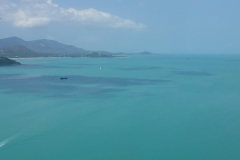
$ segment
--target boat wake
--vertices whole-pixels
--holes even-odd
[[[14,139],[19,135],[17,134],[18,135],[14,135],[8,138],[1,142],[0,143],[0,148],[4,146],[8,143]]]

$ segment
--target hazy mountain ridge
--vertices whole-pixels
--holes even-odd
[[[43,39],[44,40],[41,40],[29,41],[26,47],[37,52],[46,53],[74,53],[87,54],[90,52],[83,49],[75,47],[76,46],[62,44],[56,41]]]
[[[16,37],[12,37],[8,38],[0,39],[0,56],[3,56],[11,58],[14,57],[96,57],[94,58],[101,57],[110,57],[127,55],[127,53],[113,53],[106,51],[90,51],[75,47],[76,46],[63,44],[53,40],[42,39],[40,40],[26,41],[20,38]],[[136,53],[136,55],[149,55],[152,53],[148,52],[147,53],[149,54],[140,54],[145,53],[146,52]]]
[[[33,51],[21,45],[17,46],[13,46],[0,49],[0,56],[11,57],[37,57],[41,56],[41,54]]]
[[[11,37],[9,38],[0,39],[0,48],[5,48],[13,46],[17,46],[22,45],[24,46],[26,43],[27,42],[17,37]]]
[[[86,54],[90,52],[83,49],[79,48],[71,45],[66,45],[53,40],[46,40],[46,39],[30,41],[26,41],[17,37],[9,37],[11,38],[0,39],[0,48],[5,48],[15,46],[23,46],[35,52],[42,53],[75,53]]]

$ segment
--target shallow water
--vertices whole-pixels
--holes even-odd
[[[48,160],[79,159],[130,160],[161,159],[200,159],[238,159],[240,155],[240,107],[240,56],[236,55],[161,55],[157,56],[138,56],[126,58],[52,58],[26,59],[17,59],[25,65],[10,67],[0,67],[0,159],[8,160],[23,159]],[[60,80],[60,76],[68,76],[68,80]]]

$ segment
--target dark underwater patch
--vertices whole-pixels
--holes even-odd
[[[144,79],[130,78],[108,77],[100,77],[82,76],[74,75],[68,76],[68,80],[60,80],[60,76],[54,76],[22,75],[18,74],[14,75],[6,74],[4,75],[0,75],[0,87],[10,93],[34,93],[39,94],[37,93],[46,94],[52,96],[70,97],[74,97],[82,95],[101,95],[118,92],[123,92],[127,90],[125,87],[137,85],[154,85],[172,82],[168,80],[158,80]]]
[[[236,62],[240,62],[240,60],[224,60],[227,61]]]
[[[213,74],[206,72],[191,71],[173,71],[173,73],[180,75],[195,76],[212,76]]]
[[[46,68],[52,69],[53,68],[65,68],[65,67],[50,65],[46,65],[32,64],[24,64],[18,67],[30,69]]]
[[[35,69],[42,68],[46,69],[44,68],[49,69],[56,69],[57,67],[57,69],[61,68],[59,69],[64,68],[84,68],[87,66],[84,65],[80,65],[82,66],[78,65],[79,66],[75,65],[63,66],[65,67],[61,66],[53,65],[37,65],[33,64],[35,65],[29,64],[31,65],[27,64],[28,65],[25,64],[21,66],[21,67],[29,69]]]
[[[118,68],[119,70],[130,71],[136,71],[149,70],[153,70],[163,68],[161,67],[129,67],[127,68]]]
[[[83,84],[98,84],[110,86],[122,86],[139,85],[154,85],[156,84],[170,82],[169,80],[156,80],[146,79],[128,78],[110,77],[100,77],[82,76],[69,76],[69,81],[74,83]]]

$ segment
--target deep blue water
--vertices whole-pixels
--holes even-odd
[[[7,160],[25,159],[46,160],[63,160],[68,159],[75,160],[119,160],[144,160],[149,159],[153,160],[166,159],[200,160],[204,159],[219,160],[237,160],[240,156],[240,66],[240,55],[160,55],[158,56],[136,56],[125,58],[54,58],[16,59],[24,65],[8,67],[0,67],[0,159]],[[68,80],[60,80],[60,76],[67,76]]]

